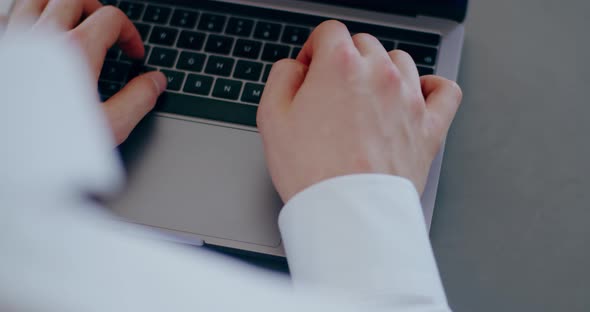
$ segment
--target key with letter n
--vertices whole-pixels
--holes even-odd
[[[240,94],[242,86],[242,82],[233,80],[219,78],[216,82],[213,92],[213,96],[233,100],[237,100]]]

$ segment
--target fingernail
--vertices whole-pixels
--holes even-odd
[[[163,73],[159,72],[155,72],[150,75],[151,79],[155,85],[158,91],[158,93],[161,93],[166,89],[167,85],[167,79],[165,75]]]

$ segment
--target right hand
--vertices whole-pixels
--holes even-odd
[[[315,29],[296,60],[281,60],[273,66],[259,107],[258,126],[264,141],[267,162],[275,186],[285,202],[308,187],[327,179],[344,175],[366,173],[379,173],[404,177],[412,181],[418,191],[423,192],[431,164],[445,138],[462,98],[462,92],[456,83],[437,76],[419,77],[415,64],[407,53],[400,51],[387,52],[376,38],[366,34],[358,34],[352,37],[344,25],[335,21],[327,21]]]

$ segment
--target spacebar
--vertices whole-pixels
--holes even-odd
[[[170,113],[225,122],[238,124],[256,127],[256,120],[257,106],[236,103],[197,96],[192,96],[181,94],[165,92],[159,99],[155,109],[160,112]]]

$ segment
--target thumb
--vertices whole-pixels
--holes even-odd
[[[426,101],[426,107],[431,119],[434,123],[435,132],[441,136],[445,136],[453,120],[462,99],[462,92],[460,87],[453,81],[437,76],[430,75],[428,76],[421,76],[421,82],[422,92]]]
[[[291,59],[283,59],[274,64],[270,73],[260,102],[257,119],[259,127],[273,119],[275,113],[287,110],[301,86],[305,78],[308,67],[301,62]]]
[[[153,109],[158,98],[165,89],[167,84],[167,80],[164,74],[157,72],[149,72],[133,79],[118,93],[104,103],[107,117],[115,136],[118,145],[125,141],[131,132],[147,113]]]

